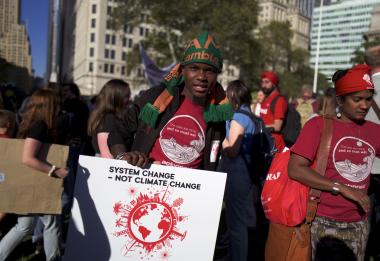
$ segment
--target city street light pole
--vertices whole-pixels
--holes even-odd
[[[320,4],[319,17],[318,29],[317,40],[316,54],[314,70],[314,74],[313,89],[313,93],[316,93],[317,91],[318,72],[319,61],[320,43],[321,28],[322,16],[323,0],[321,0]]]

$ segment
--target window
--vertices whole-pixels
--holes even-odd
[[[93,64],[91,61],[89,64],[89,72],[93,72]]]
[[[91,20],[91,28],[95,28],[96,26],[96,19],[94,18],[92,19]]]
[[[115,50],[111,50],[110,53],[110,57],[111,59],[115,59]]]
[[[111,6],[107,6],[107,15],[111,15],[112,11],[112,7]]]
[[[105,43],[108,44],[110,43],[110,36],[111,35],[107,34],[105,36]]]
[[[92,7],[92,14],[96,14],[96,13],[97,9],[96,11],[97,7],[96,4],[93,4]]]
[[[132,48],[133,44],[133,40],[132,39],[128,39],[128,47],[131,48]]]
[[[127,38],[125,37],[123,37],[122,42],[122,46],[125,47],[126,47],[127,43]]]
[[[109,58],[109,50],[107,49],[105,49],[104,56],[104,58]]]
[[[125,66],[122,66],[121,69],[121,75],[125,75]]]
[[[89,51],[89,56],[92,57],[94,56],[94,48],[90,48]]]
[[[95,42],[95,33],[91,33],[90,36],[90,42]]]
[[[126,61],[127,54],[125,53],[127,52],[122,52],[122,60],[125,61]]]
[[[111,64],[110,67],[110,73],[113,74],[114,72],[114,64]]]
[[[140,31],[139,35],[142,36],[144,35],[144,28],[142,27],[140,27]]]
[[[116,41],[116,36],[114,35],[112,35],[112,45],[115,45]]]
[[[145,31],[145,36],[147,37],[149,33],[149,29],[147,27]]]
[[[108,64],[104,64],[104,72],[107,73],[108,73]]]

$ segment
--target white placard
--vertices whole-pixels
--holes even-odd
[[[211,261],[213,256],[226,179],[226,173],[205,171],[159,165],[153,165],[148,169],[137,168],[124,161],[106,159],[84,156],[80,156],[75,191],[75,197],[64,256],[64,260],[166,260],[184,260]]]

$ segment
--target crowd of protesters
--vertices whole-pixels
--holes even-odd
[[[312,228],[312,243],[314,248],[326,233],[343,241],[351,250],[357,260],[364,260],[368,237],[376,239],[375,231],[379,229],[378,205],[371,208],[371,202],[379,203],[379,181],[377,177],[371,177],[372,195],[372,200],[367,196],[374,157],[380,155],[380,145],[376,137],[380,125],[364,120],[374,100],[375,88],[379,89],[379,49],[372,49],[367,52],[367,62],[372,68],[362,65],[337,73],[333,79],[336,88],[326,88],[324,95],[316,98],[309,86],[303,86],[299,97],[290,102],[281,93],[280,79],[274,71],[264,71],[260,76],[261,85],[256,102],[252,102],[251,90],[240,80],[232,81],[225,90],[216,80],[223,67],[223,57],[215,38],[206,31],[190,42],[181,61],[159,85],[142,92],[132,101],[128,83],[118,79],[110,80],[104,85],[96,99],[95,105],[86,104],[81,97],[78,86],[74,83],[52,85],[36,90],[33,94],[17,104],[7,96],[0,94],[0,138],[24,138],[25,143],[22,155],[22,163],[52,177],[64,179],[62,215],[19,215],[16,224],[6,233],[0,230],[0,261],[5,260],[26,235],[33,234],[36,242],[42,243],[47,260],[59,260],[62,256],[62,220],[70,215],[79,154],[122,160],[140,167],[150,163],[215,171],[220,170],[219,161],[223,157],[224,170],[228,173],[225,194],[225,209],[222,213],[226,220],[223,233],[218,233],[217,244],[226,244],[228,250],[223,260],[244,261],[252,259],[249,248],[255,248],[250,237],[260,236],[260,240],[266,241],[265,233],[255,234],[261,226],[268,230],[268,223],[260,212],[260,184],[255,184],[250,176],[246,158],[250,158],[250,151],[255,125],[248,113],[261,118],[272,135],[277,151],[282,151],[286,145],[282,131],[290,107],[298,111],[303,128],[300,137],[291,149],[290,177],[300,182],[323,191],[319,210]],[[333,150],[346,136],[355,141],[348,141],[343,146],[369,146],[359,160],[346,152],[341,161],[334,161],[335,153],[330,151],[326,177],[319,177],[310,167],[318,147],[321,115],[328,115],[334,118]],[[38,159],[38,152],[43,142],[69,145],[69,157],[67,166],[59,168]],[[173,131],[173,126],[187,127],[197,137]],[[6,213],[0,213],[0,221],[6,217]],[[374,116],[379,124],[379,114]],[[361,169],[353,171],[354,165]],[[256,254],[258,260],[264,256]]]

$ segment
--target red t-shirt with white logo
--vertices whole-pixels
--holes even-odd
[[[206,124],[203,118],[204,107],[193,103],[193,102],[185,98],[184,100],[175,114],[167,123],[163,128],[153,147],[149,156],[154,161],[158,161],[165,165],[193,168],[199,168],[203,158],[203,153],[205,145],[205,136]]]
[[[278,98],[275,104],[273,113],[272,110],[271,112],[270,106],[275,97],[276,97],[280,95],[278,91],[274,90],[269,96],[265,98],[265,100],[261,103],[260,116],[262,119],[265,125],[273,125],[275,120],[284,120],[287,111],[288,105],[287,101],[281,96]],[[282,151],[285,146],[285,143],[282,134],[278,133],[272,133],[273,139],[274,137],[276,147],[278,151]]]
[[[344,123],[335,119],[333,121],[333,132],[326,170],[325,177],[351,187],[362,190],[366,194],[369,186],[371,169],[373,164],[374,158],[380,156],[380,139],[377,137],[380,132],[380,125],[367,121],[361,125],[353,123]],[[347,199],[340,195],[336,196],[329,192],[321,192],[321,201],[318,206],[317,215],[334,219],[340,221],[353,222],[362,220],[367,216],[359,205]],[[292,146],[291,151],[312,161],[316,156],[321,136],[323,125],[323,121],[322,117],[317,117],[308,121],[303,128],[298,138],[296,143]]]

